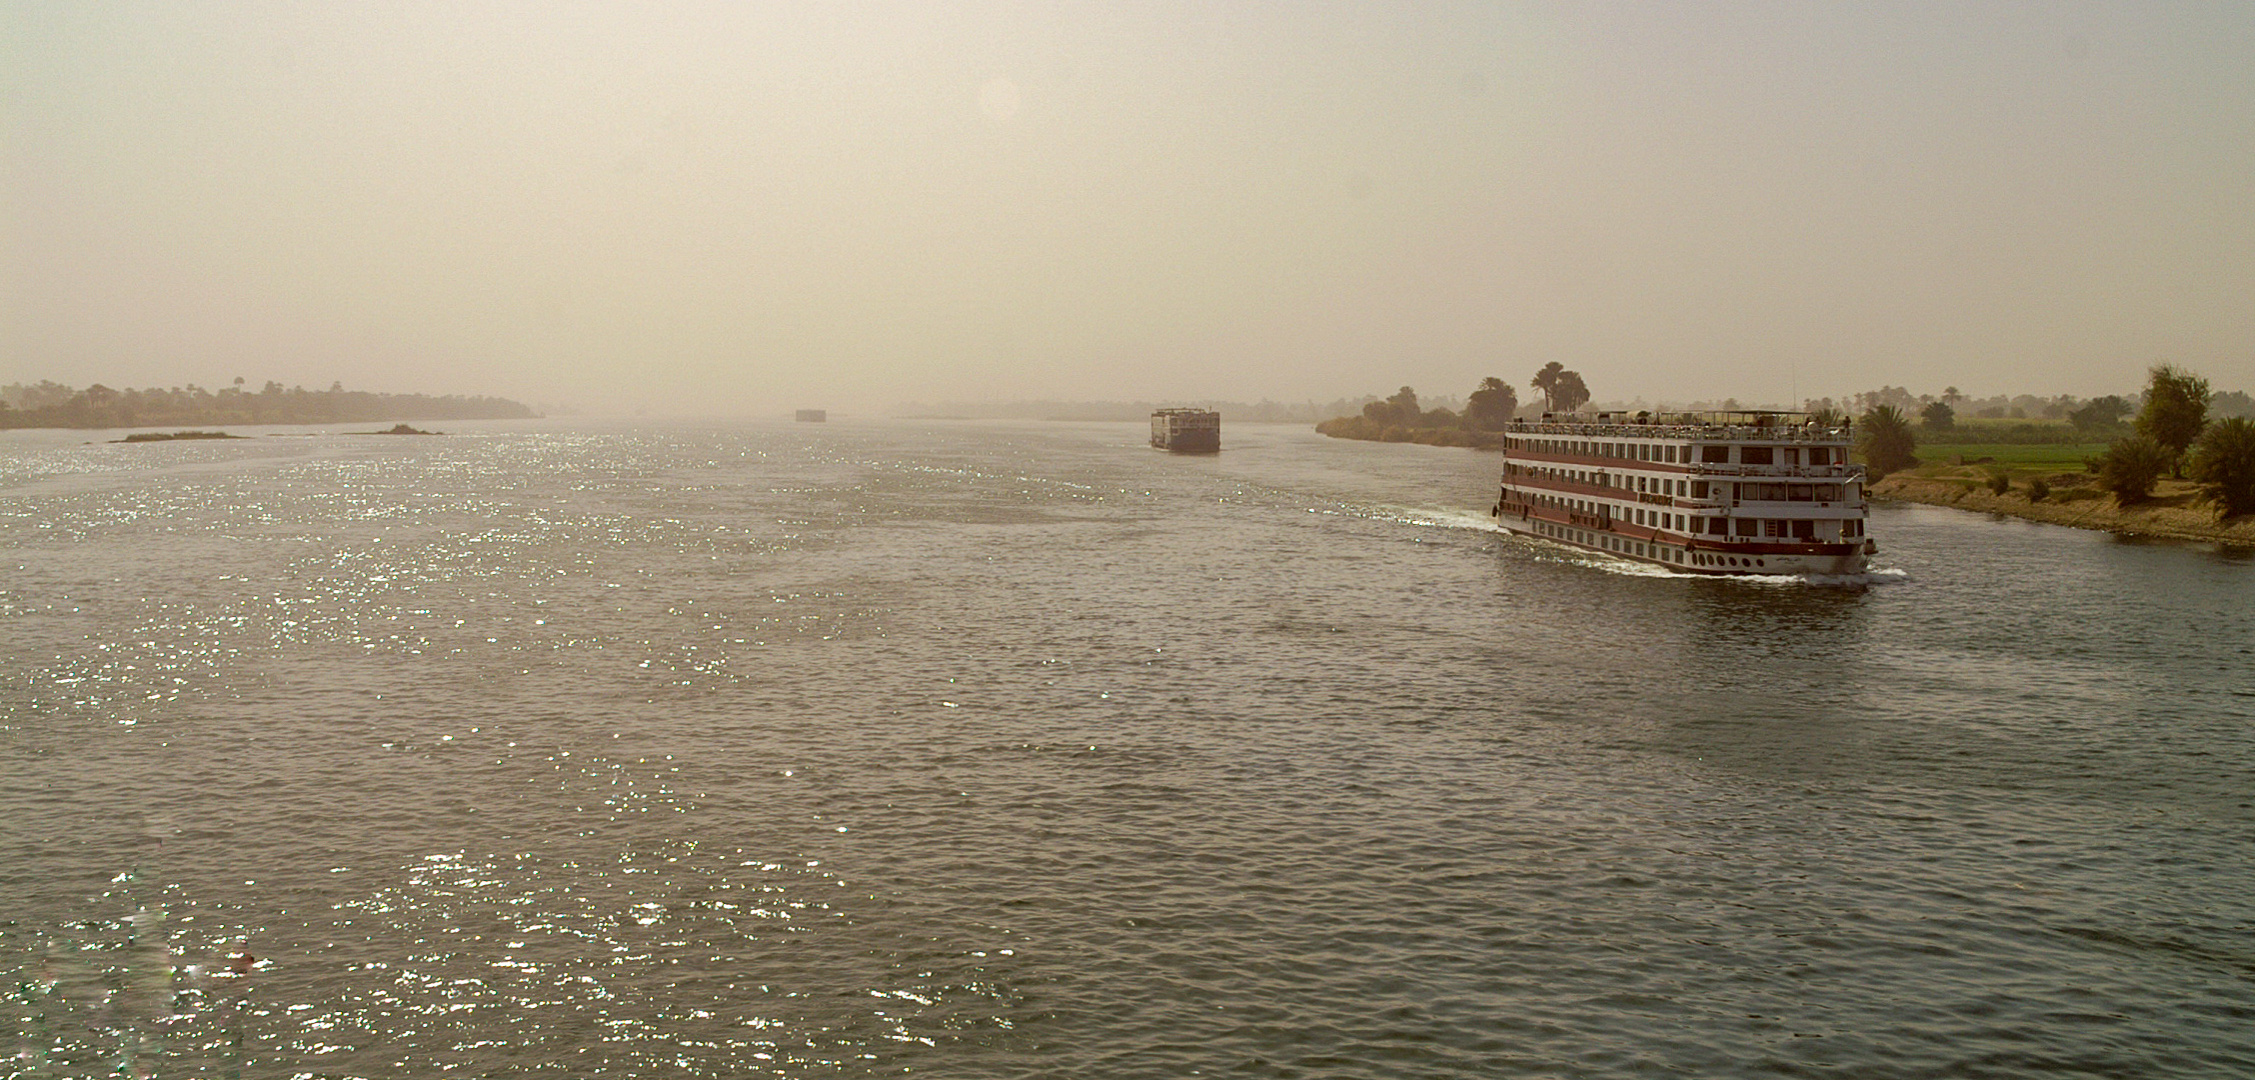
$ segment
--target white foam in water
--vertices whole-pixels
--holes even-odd
[[[1845,575],[1806,575],[1798,579],[1810,585],[1856,587],[1902,584],[1911,581],[1908,571],[1898,568],[1873,568],[1861,574]]]
[[[1499,531],[1489,516],[1471,511],[1461,511],[1401,510],[1392,519],[1405,524],[1421,526],[1482,531]]]

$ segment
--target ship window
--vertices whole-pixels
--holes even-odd
[[[1701,461],[1707,463],[1726,463],[1730,460],[1729,455],[1729,447],[1722,445],[1706,445],[1701,448]]]
[[[1830,464],[1830,448],[1824,447],[1813,447],[1808,450],[1809,464],[1814,465],[1825,465]]]
[[[1736,523],[1735,535],[1747,537],[1759,535],[1759,519],[1743,518],[1735,519]]]
[[[1763,536],[1774,538],[1781,538],[1788,535],[1787,528],[1788,522],[1781,519],[1763,519]]]
[[[1692,481],[1690,485],[1690,492],[1689,497],[1697,499],[1704,499],[1708,497],[1709,491],[1709,481]]]
[[[1677,456],[1677,447],[1671,444],[1664,448],[1664,460],[1668,463],[1676,463],[1678,459]]]
[[[1728,525],[1728,519],[1717,517],[1707,519],[1707,533],[1714,535],[1727,535]]]
[[[1769,465],[1773,463],[1773,448],[1766,446],[1742,446],[1740,450],[1740,463],[1750,465]]]
[[[1794,519],[1791,523],[1791,533],[1796,539],[1811,540],[1815,538],[1814,526],[1815,522],[1810,519]]]

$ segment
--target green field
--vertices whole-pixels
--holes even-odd
[[[1978,462],[1983,458],[1993,459],[1992,464],[2016,473],[2047,474],[2085,471],[2084,459],[2104,453],[2106,443],[1923,443],[1914,450],[1923,466],[1948,466],[1961,459],[1968,464]]]

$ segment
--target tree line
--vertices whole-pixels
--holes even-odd
[[[1316,424],[1320,433],[1341,438],[1456,446],[1499,447],[1504,443],[1501,433],[1522,410],[1515,388],[1500,378],[1485,377],[1467,397],[1461,413],[1447,408],[1422,409],[1416,390],[1406,385],[1387,398],[1367,402],[1358,415],[1337,416]],[[1553,361],[1537,371],[1529,386],[1543,393],[1542,412],[1571,412],[1589,401],[1591,395],[1581,375]]]
[[[118,428],[147,426],[276,424],[529,418],[537,415],[529,406],[512,400],[484,396],[392,394],[345,390],[338,382],[325,391],[313,391],[269,381],[256,393],[245,389],[241,378],[215,392],[192,384],[168,389],[113,389],[97,383],[81,390],[49,381],[0,387],[0,428]]]
[[[2026,428],[2037,436],[2024,441],[2057,442],[2056,421],[2064,420],[2080,432],[2113,434],[2143,407],[2143,394],[2106,395],[2085,399],[2070,395],[2046,397],[2026,394],[1973,397],[1950,385],[1939,394],[1914,394],[1902,387],[1886,386],[1836,399],[1827,397],[1810,399],[1801,406],[1806,410],[1830,409],[1841,414],[1861,415],[1888,404],[1907,416],[1918,416],[1921,426],[1933,431],[1947,431],[1960,419],[2027,421]],[[2212,392],[2209,412],[2216,417],[2255,417],[2255,397],[2244,391]],[[1998,424],[1982,424],[1984,441],[2016,441],[1996,439]]]

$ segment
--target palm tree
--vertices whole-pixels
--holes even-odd
[[[1530,385],[1543,392],[1545,400],[1545,412],[1556,412],[1556,398],[1555,393],[1560,377],[1565,371],[1561,362],[1551,361],[1536,373]]]
[[[1591,396],[1581,376],[1576,372],[1564,368],[1560,362],[1552,361],[1537,372],[1530,385],[1544,392],[1546,412],[1571,412],[1587,402]]]
[[[1865,413],[1858,421],[1858,448],[1876,481],[1887,474],[1918,464],[1914,454],[1916,442],[1910,423],[1901,411],[1892,405],[1879,405]]]

